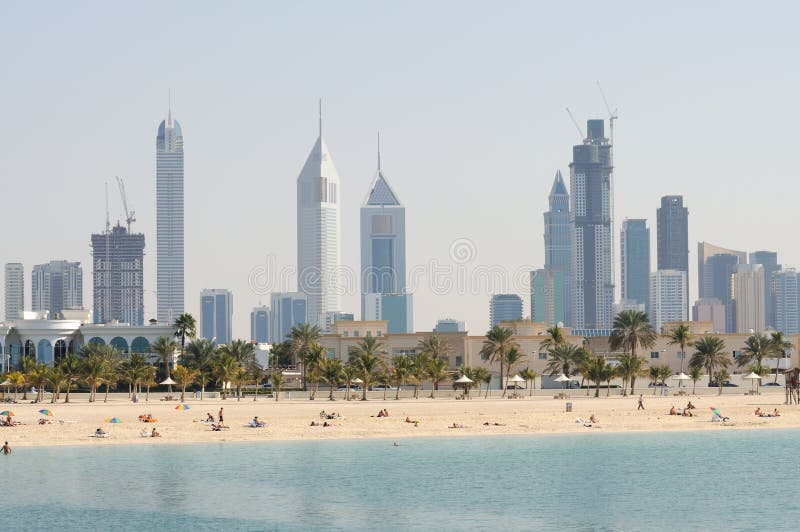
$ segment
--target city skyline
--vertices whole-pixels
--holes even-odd
[[[450,265],[450,244],[466,237],[476,249],[469,266],[539,267],[545,262],[539,237],[543,232],[541,217],[554,170],[565,172],[577,134],[562,108],[568,104],[580,120],[606,117],[595,83],[598,78],[621,118],[615,125],[615,218],[647,218],[652,229],[660,196],[680,193],[691,208],[689,264],[696,263],[695,242],[710,241],[746,250],[776,250],[787,268],[800,264],[800,252],[784,244],[781,227],[792,227],[791,129],[796,109],[783,105],[798,88],[797,75],[771,66],[785,62],[795,38],[770,16],[768,33],[758,23],[768,18],[736,5],[726,11],[726,30],[721,29],[711,6],[694,6],[689,20],[675,11],[627,7],[629,17],[620,18],[621,8],[595,6],[565,26],[565,8],[524,7],[517,18],[465,4],[458,15],[464,34],[446,30],[450,45],[440,49],[441,23],[453,15],[441,5],[391,15],[419,29],[413,39],[372,12],[357,16],[358,6],[324,7],[309,19],[297,7],[256,9],[247,20],[233,10],[197,6],[204,15],[188,15],[177,5],[129,9],[108,24],[98,24],[107,14],[57,6],[44,15],[24,6],[10,6],[8,19],[16,22],[0,38],[5,43],[32,41],[9,62],[11,79],[29,79],[0,88],[14,104],[0,130],[7,154],[0,163],[1,175],[14,180],[20,197],[37,198],[38,209],[55,214],[70,206],[56,239],[51,220],[34,220],[21,202],[9,205],[7,215],[27,222],[8,237],[1,260],[30,266],[61,257],[90,264],[86,237],[103,222],[103,181],[124,174],[139,219],[136,228],[155,243],[153,129],[166,113],[168,88],[187,136],[186,241],[186,310],[199,316],[196,294],[205,286],[227,286],[237,295],[235,337],[246,336],[248,309],[269,296],[251,291],[249,273],[273,255],[279,268],[293,266],[296,257],[294,229],[273,222],[294,219],[293,177],[305,155],[317,97],[326,98],[327,138],[343,179],[342,216],[342,264],[358,269],[358,204],[374,167],[373,132],[382,130],[394,184],[401,190],[408,209],[408,268],[436,259]],[[491,291],[439,294],[424,286],[415,292],[415,329],[425,330],[444,315],[466,321],[473,332],[487,329],[486,301]],[[787,188],[765,218],[730,217],[731,210],[746,212],[759,185]],[[333,24],[367,33],[323,44],[306,43],[291,34],[301,27],[318,31]],[[495,42],[466,38],[486,30],[485,22],[502,20],[513,29],[532,19],[556,21],[539,32],[490,30]],[[604,44],[609,62],[585,55],[591,29],[614,20],[620,23]],[[150,245],[145,258],[145,318],[155,317],[155,247]],[[229,43],[207,41],[210,25],[236,23],[242,28]],[[162,17],[173,17],[176,35],[168,49],[140,35],[160,35]],[[579,35],[552,54],[537,51],[569,27]],[[48,158],[40,157],[34,131],[43,123],[48,127]],[[754,79],[768,72],[774,89],[740,82],[743,71]],[[712,73],[693,57],[713,57],[727,67]],[[358,311],[358,288],[342,300],[342,310]],[[53,53],[64,60],[41,72],[34,67]],[[690,304],[698,298],[694,266],[690,267]],[[375,66],[369,76],[353,69],[354,59]],[[305,67],[324,50],[326,58],[316,73]],[[688,44],[676,41],[669,24],[678,24]],[[81,55],[88,45],[106,37],[107,45]],[[655,36],[641,24],[659,19]],[[363,47],[364,38],[378,34],[373,47]],[[120,216],[118,202],[112,200],[112,215]],[[742,183],[741,187],[722,187],[723,182]],[[558,79],[559,83],[541,84],[542,78]],[[92,300],[87,282],[83,300]],[[508,93],[498,99],[497,84]],[[254,213],[267,204],[267,215]]]

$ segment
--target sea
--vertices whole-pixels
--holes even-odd
[[[540,530],[550,531],[675,530],[796,530],[800,524],[800,491],[798,487],[799,430],[728,430],[715,431],[668,433],[604,433],[590,428],[579,434],[433,438],[392,440],[309,441],[172,445],[18,448],[8,457],[0,456],[0,530]]]

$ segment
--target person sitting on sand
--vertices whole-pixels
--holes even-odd
[[[778,408],[775,408],[772,415],[774,416],[772,417],[779,417],[780,415],[780,414],[777,409]]]
[[[383,416],[385,417],[389,417],[389,414],[387,409],[384,409],[383,412]]]
[[[599,420],[594,413],[592,413],[589,419],[590,422],[593,423],[599,423]]]
[[[156,437],[160,437],[161,435],[161,434],[157,432],[156,427],[153,427],[151,434],[151,437],[155,438]]]
[[[259,420],[257,416],[254,416],[254,417],[251,424],[255,428],[265,427],[267,422],[263,422]]]
[[[204,420],[207,422],[215,423],[215,418],[209,413],[207,413],[207,418]]]
[[[759,406],[755,411],[754,414],[755,415],[760,417],[762,416],[762,412]]]
[[[98,437],[104,437],[108,434],[106,432],[101,429],[103,428],[98,427],[95,432],[95,436]]]
[[[674,405],[670,408],[669,413],[669,415],[677,415],[677,412],[675,407]]]
[[[506,424],[503,424],[496,422],[491,423],[487,421],[482,424],[485,426],[506,426]]]
[[[6,419],[6,426],[8,426],[10,427],[14,425],[12,418],[9,414]]]
[[[315,427],[315,426],[319,426],[319,423],[315,421],[312,421],[310,424],[310,426]]]
[[[221,423],[211,424],[212,428],[212,431],[220,431],[229,429],[229,427]]]
[[[465,428],[465,425],[454,422],[450,428],[457,428],[455,429]]]
[[[687,405],[686,409],[695,409],[696,407],[689,401]]]

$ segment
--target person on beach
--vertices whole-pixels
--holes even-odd
[[[643,402],[643,396],[641,393],[638,400],[638,406],[637,410],[644,410],[645,408]]]
[[[214,423],[215,421],[214,417],[210,413],[207,413],[207,417],[205,421],[208,422]]]
[[[7,441],[3,444],[5,445],[1,448],[0,449],[4,455],[10,455],[12,452],[12,450]]]
[[[697,408],[690,402],[692,401],[689,401],[686,408],[687,409],[689,410]]]
[[[218,414],[218,419],[220,424],[224,423],[223,422],[223,408],[221,407]]]
[[[151,437],[156,438],[154,437],[159,437],[161,436],[160,432],[159,434],[154,426],[151,433]]]
[[[670,410],[669,413],[669,415],[677,415],[677,412],[675,406],[673,405]]]

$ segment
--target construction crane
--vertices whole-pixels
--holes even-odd
[[[582,142],[586,144],[586,136],[581,129],[577,121],[572,113],[568,107],[566,108],[565,108],[572,122],[576,128],[580,136]]]
[[[613,150],[614,142],[614,123],[618,118],[617,113],[618,109],[615,109],[612,111],[602,87],[598,79],[597,85],[609,115],[610,141]]]
[[[136,221],[135,212],[131,209],[129,210],[126,194],[124,182],[119,176],[116,176],[116,179],[121,196],[125,213],[125,219],[127,224],[127,228],[128,234],[131,234],[131,226],[132,222]]]

